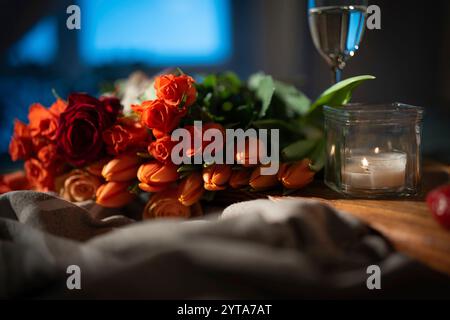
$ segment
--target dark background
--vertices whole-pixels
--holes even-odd
[[[397,101],[425,107],[426,111],[424,130],[423,148],[424,155],[450,164],[450,0],[432,0],[425,2],[401,0],[381,0],[369,2],[380,6],[382,14],[381,30],[367,30],[360,49],[344,71],[344,77],[362,74],[376,75],[377,80],[366,84],[355,93],[354,101],[365,102],[392,102]],[[79,31],[69,31],[65,26],[67,16],[66,7],[78,1],[53,0],[26,1],[22,0],[1,0],[0,21],[0,141],[0,169],[10,168],[11,164],[6,153],[13,118],[25,120],[29,104],[37,101],[49,106],[54,98],[51,92],[52,87],[63,97],[72,91],[82,91],[97,94],[101,83],[125,77],[138,68],[152,75],[166,65],[139,62],[131,59],[129,63],[123,62],[92,66],[84,63],[79,52]],[[231,51],[228,57],[216,63],[201,62],[185,64],[182,58],[178,64],[186,72],[206,72],[233,69],[243,78],[256,71],[263,71],[277,78],[294,83],[313,99],[330,85],[330,76],[328,68],[313,46],[308,28],[306,0],[230,0]],[[53,61],[46,65],[37,65],[32,63],[18,64],[11,63],[11,50],[37,23],[47,16],[53,16],[57,21],[57,53]],[[172,24],[182,24],[182,21],[167,21],[167,25],[161,25],[161,33]],[[132,1],[123,0],[124,5],[130,5]],[[83,5],[81,9],[83,29]],[[125,20],[133,17],[120,17]]]

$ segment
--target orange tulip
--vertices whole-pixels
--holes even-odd
[[[139,168],[140,163],[140,159],[136,155],[132,154],[123,154],[118,156],[110,161],[103,167],[102,174],[106,181],[124,182],[132,180],[136,178],[137,172]]]
[[[194,172],[182,181],[178,187],[178,199],[182,204],[186,206],[190,206],[199,201],[202,196],[204,192],[202,175],[198,172]]]
[[[229,184],[233,189],[237,189],[245,187],[249,185],[251,171],[247,170],[234,170],[232,173],[229,183]]]
[[[105,158],[91,164],[86,167],[85,168],[86,171],[90,173],[90,174],[98,177],[102,177],[102,171],[104,167],[111,159],[109,158]]]
[[[135,196],[128,190],[130,184],[126,182],[109,182],[102,185],[97,189],[96,196],[96,203],[104,207],[111,208],[117,208],[122,207],[129,203],[133,200]]]
[[[206,190],[213,191],[223,190],[226,189],[226,185],[230,178],[232,173],[232,170],[230,166],[222,164],[215,164],[203,169],[203,175],[204,187]]]
[[[274,175],[261,175],[261,167],[257,167],[252,173],[250,179],[249,184],[253,189],[258,190],[265,190],[270,189],[278,185],[279,182],[276,174]]]
[[[171,163],[163,164],[159,162],[155,161],[151,161],[151,162],[141,165],[137,173],[137,176],[140,182],[139,187],[142,190],[148,192],[158,192],[163,190],[167,188],[171,183],[175,182],[178,178],[177,166]]]
[[[143,215],[143,219],[148,219],[170,217],[187,218],[202,215],[201,207],[197,202],[192,206],[186,206],[181,203],[178,199],[178,192],[176,188],[173,188],[154,194],[150,199],[144,210]]]
[[[311,183],[314,177],[315,172],[311,170],[309,166],[311,162],[308,158],[291,164],[283,164],[280,169],[278,174],[278,178],[282,183],[285,188],[290,189],[298,189],[302,188]]]

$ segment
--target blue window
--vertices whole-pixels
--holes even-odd
[[[42,20],[38,23],[15,44],[9,51],[9,63],[14,66],[24,64],[30,64],[47,65],[51,63],[55,57],[58,48],[57,37],[57,28],[56,19],[53,17],[49,17]]]
[[[140,62],[158,66],[171,65],[202,65],[223,63],[230,55],[231,49],[231,33],[230,0],[135,0],[131,1],[115,0],[80,0],[80,6],[82,15],[81,46],[81,54],[84,61],[92,65],[99,65],[111,63],[121,63]]]

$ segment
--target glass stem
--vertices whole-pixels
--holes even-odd
[[[332,83],[335,84],[341,81],[342,79],[342,69],[338,67],[333,67],[332,70]]]

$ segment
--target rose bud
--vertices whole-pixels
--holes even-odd
[[[38,158],[45,168],[52,168],[56,166],[60,162],[60,158],[58,155],[57,150],[57,146],[54,144],[47,144],[47,145],[41,148],[37,154],[37,158]]]
[[[299,189],[304,187],[313,181],[314,176],[315,172],[311,170],[309,166],[311,162],[308,158],[291,164],[282,164],[278,173],[278,178],[282,183],[285,188],[290,189]]]
[[[32,146],[31,139],[25,139],[13,136],[11,139],[9,146],[9,153],[12,161],[22,160],[26,160],[30,158],[32,154]]]
[[[13,161],[22,160],[26,160],[30,158],[32,154],[33,148],[30,131],[27,125],[19,120],[15,120],[14,125],[14,131],[13,136],[10,142],[9,149],[9,153]]]
[[[156,91],[157,97],[165,102],[165,104],[178,108],[184,103],[183,107],[184,111],[195,102],[197,94],[196,89],[194,84],[195,82],[193,78],[189,76],[185,75],[176,76],[171,74],[167,74],[156,77],[154,86]]]
[[[81,170],[74,170],[66,176],[62,187],[59,191],[60,196],[61,196],[68,201],[75,202],[79,202],[94,199],[96,195],[97,190],[101,183],[100,178],[93,176],[86,172]]]
[[[163,190],[167,188],[171,183],[175,182],[178,178],[177,166],[171,163],[163,164],[157,161],[151,161],[151,162],[141,165],[137,173],[137,176],[140,182],[139,187],[142,190],[148,192],[158,192]]]
[[[151,129],[152,129],[153,134],[156,138],[160,138],[168,134],[176,128],[178,127],[180,120],[183,116],[180,110],[177,109],[177,108],[166,105],[163,100],[153,100],[149,101],[145,101],[139,106],[132,106],[132,109],[136,112],[140,113],[141,119],[142,124]]]
[[[32,137],[43,137],[52,141],[55,141],[57,137],[58,117],[49,110],[42,105],[37,103],[30,105],[28,117],[29,121],[29,125],[30,133]]]
[[[249,185],[254,189],[259,191],[270,189],[278,185],[279,183],[276,173],[275,175],[262,175],[261,172],[261,167],[259,167],[253,170],[250,178]]]
[[[136,197],[131,193],[129,191],[130,183],[126,182],[109,182],[102,185],[97,189],[96,198],[96,203],[104,207],[111,208],[117,208],[122,207],[126,205],[132,201]]]
[[[59,97],[52,105],[49,109],[50,112],[57,117],[59,117],[61,113],[65,111],[67,107],[67,102],[61,99]]]
[[[203,175],[204,187],[206,190],[213,191],[224,190],[232,174],[232,170],[230,166],[223,164],[213,164],[203,169]]]
[[[256,166],[259,162],[259,154],[265,153],[266,148],[265,144],[259,139],[254,137],[250,137],[245,139],[245,148],[237,146],[235,156],[236,163],[241,165],[245,167],[249,167]]]
[[[178,199],[182,204],[186,206],[190,206],[199,201],[202,196],[204,192],[202,175],[198,172],[194,172],[187,177],[182,181],[178,187]]]
[[[143,213],[143,219],[165,218],[170,217],[187,218],[201,215],[201,209],[200,204],[196,203],[192,206],[186,206],[181,203],[178,199],[178,192],[175,188],[156,193],[151,196],[150,200],[146,206]]]
[[[103,140],[106,145],[106,149],[109,154],[118,155],[127,151],[128,150],[135,150],[144,149],[148,145],[149,135],[146,128],[142,124],[131,119],[123,118],[117,120],[117,123],[102,133]]]
[[[118,156],[110,161],[103,167],[102,174],[106,181],[124,182],[132,180],[136,178],[136,175],[140,165],[140,161],[139,157],[133,154],[123,154]]]
[[[230,186],[234,189],[239,189],[248,186],[249,184],[250,179],[251,171],[247,170],[243,169],[245,170],[233,170],[232,173],[229,183]]]
[[[170,161],[171,161],[171,152],[173,148],[177,143],[177,142],[171,140],[171,136],[165,136],[153,142],[148,146],[148,151],[154,158],[160,162],[166,163]]]

